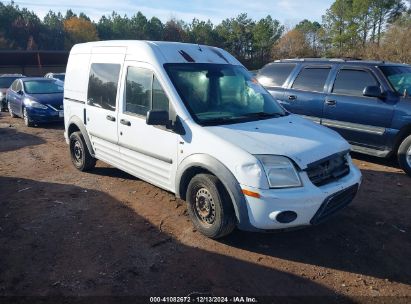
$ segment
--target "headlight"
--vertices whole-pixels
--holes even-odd
[[[1,100],[4,96],[3,92],[0,92],[0,98]]]
[[[24,104],[27,106],[40,109],[48,109],[48,107],[35,101],[28,98],[25,98],[24,100]]]
[[[270,188],[283,188],[298,187],[302,186],[301,181],[293,163],[287,158],[282,156],[270,155],[255,155],[262,164],[268,180]]]

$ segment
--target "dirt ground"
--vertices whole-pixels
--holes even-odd
[[[21,119],[13,119],[3,112],[0,117],[0,295],[148,295],[183,296],[195,292],[216,295],[260,295],[327,296],[350,299],[359,296],[411,296],[411,180],[392,162],[356,155],[352,155],[363,174],[363,184],[357,197],[351,205],[322,225],[297,231],[269,234],[250,233],[235,231],[231,236],[219,241],[210,240],[195,231],[187,215],[184,203],[171,194],[100,162],[95,170],[89,173],[81,173],[72,166],[63,136],[63,125],[56,125],[26,128]]]

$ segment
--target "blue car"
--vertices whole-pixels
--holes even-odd
[[[63,121],[64,119],[63,104],[63,84],[60,80],[35,77],[37,78],[27,77],[28,78],[16,79],[8,90],[6,96],[9,112],[12,117],[16,117],[18,116],[23,118],[26,126],[31,127],[37,124],[43,123]]]

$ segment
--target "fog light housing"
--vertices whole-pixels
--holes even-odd
[[[293,211],[284,211],[277,214],[277,215],[275,219],[279,222],[284,224],[289,223],[290,223],[296,219],[297,217],[297,213]]]

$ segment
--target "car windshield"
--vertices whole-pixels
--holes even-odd
[[[403,66],[382,66],[380,68],[385,75],[392,86],[396,92],[402,95],[406,95],[411,96],[411,67]]]
[[[0,88],[9,88],[13,82],[15,80],[20,77],[0,77]]]
[[[28,81],[24,81],[24,88],[26,93],[31,94],[43,94],[62,93],[63,91],[63,87],[62,83],[55,80],[30,80]]]
[[[166,64],[165,67],[169,76],[186,106],[196,122],[202,125],[214,125],[225,124],[272,118],[286,115],[285,111],[259,83],[243,67],[225,64],[201,64],[192,63],[188,64]]]

